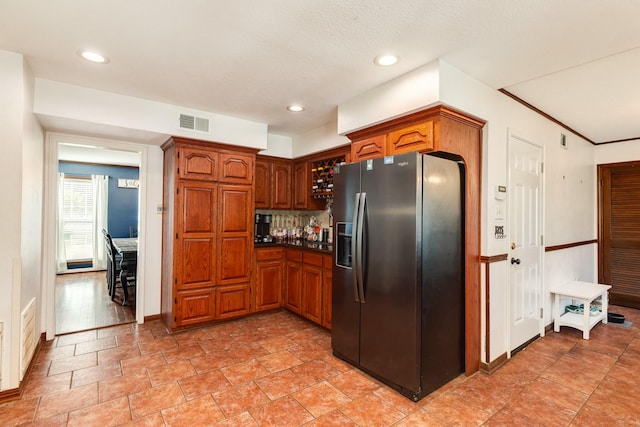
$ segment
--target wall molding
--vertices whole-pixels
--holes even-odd
[[[592,244],[597,244],[599,240],[595,239],[591,239],[593,240],[587,240],[583,241],[564,244],[545,247],[545,252],[549,252],[566,249],[576,247]]]
[[[481,370],[486,373],[489,374],[493,373],[495,371],[507,362],[508,358],[507,357],[507,353],[504,353],[501,355],[493,361],[489,363],[482,363],[481,366]]]
[[[485,360],[490,360],[490,309],[490,264],[497,262],[505,261],[509,258],[507,253],[490,256],[480,256],[480,262],[486,264],[485,271],[485,323],[486,327],[485,336]],[[485,363],[481,363],[481,365],[486,372],[485,366],[489,366]],[[506,359],[506,352],[505,357]]]
[[[11,401],[19,399],[22,395],[24,391],[25,386],[30,376],[38,356],[46,337],[46,333],[41,333],[38,343],[29,363],[29,365],[22,380],[17,388],[9,389],[0,391],[0,404]]]

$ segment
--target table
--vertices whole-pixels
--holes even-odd
[[[119,254],[121,254],[122,258],[120,266],[121,271],[120,274],[120,278],[124,296],[122,305],[128,305],[128,284],[127,277],[136,274],[137,264],[138,238],[113,238],[112,241],[114,247]]]
[[[588,340],[590,331],[598,322],[607,323],[608,301],[608,291],[612,286],[588,282],[576,281],[552,288],[550,292],[555,294],[554,307],[554,331],[559,332],[561,326],[569,326],[583,331],[583,339]],[[560,298],[572,298],[585,306],[582,314],[570,313],[560,314]],[[597,315],[591,316],[589,307],[595,299],[600,299],[601,303],[601,312]]]

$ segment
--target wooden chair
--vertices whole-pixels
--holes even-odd
[[[107,280],[108,292],[112,299],[112,301],[115,294],[116,285],[119,280],[120,272],[120,267],[121,257],[116,251],[111,238],[110,234],[106,233],[105,236],[106,243],[107,261]]]

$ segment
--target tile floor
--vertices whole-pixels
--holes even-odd
[[[43,346],[20,399],[0,404],[0,425],[93,426],[137,425],[142,426],[324,426],[331,425],[354,426],[617,426],[640,425],[640,311],[613,306],[613,311],[620,312],[635,324],[630,328],[612,324],[595,326],[589,341],[582,340],[580,331],[564,327],[560,333],[551,333],[528,346],[491,375],[479,372],[469,377],[461,376],[416,404],[331,355],[330,333],[285,311],[262,314],[201,329],[168,335],[158,320],[141,325],[130,324],[60,336]]]

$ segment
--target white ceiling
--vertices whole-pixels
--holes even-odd
[[[511,92],[596,143],[640,137],[640,93],[638,82],[640,74],[640,0],[399,0],[232,0],[109,0],[3,0],[0,4],[0,49],[23,53],[37,77],[149,99],[268,124],[270,133],[293,136],[321,125],[335,117],[337,105],[395,77],[439,58],[494,88]],[[107,65],[90,64],[80,59],[76,51],[85,48],[96,49],[111,58]],[[373,65],[374,56],[392,51],[402,58],[396,66],[385,68]],[[289,113],[284,107],[296,101],[308,107],[304,113]]]

